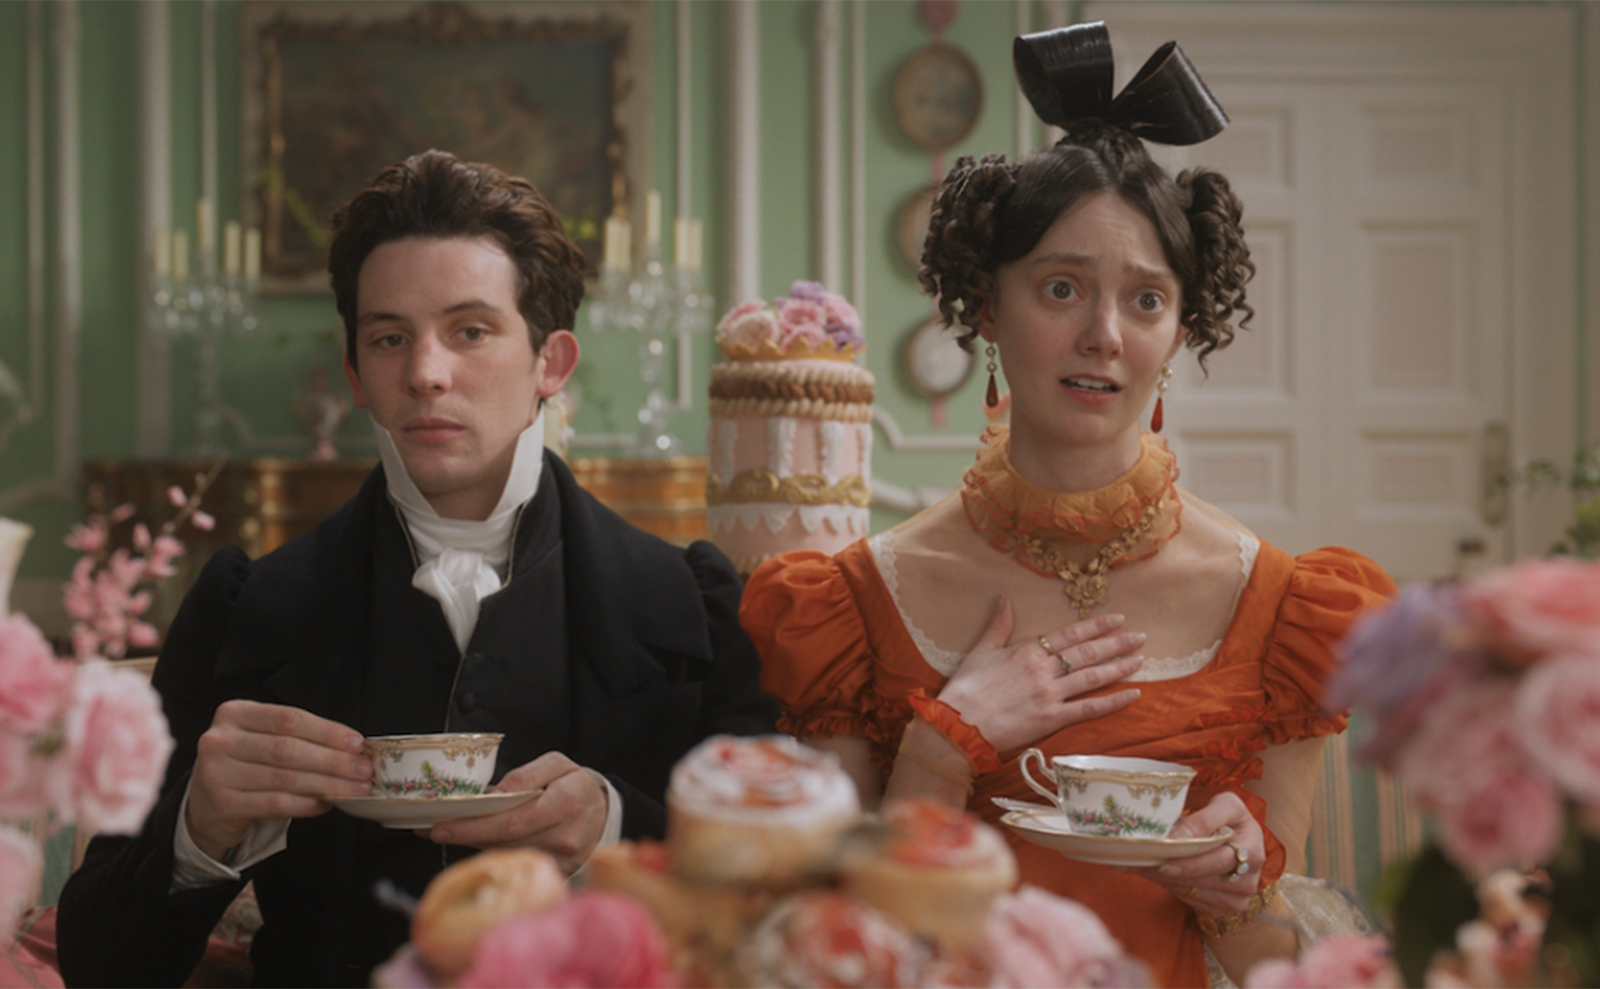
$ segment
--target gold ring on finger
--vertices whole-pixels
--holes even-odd
[[[1075,667],[1072,662],[1064,657],[1061,657],[1062,671],[1062,676],[1070,675]]]
[[[1045,635],[1039,635],[1037,640],[1041,647],[1047,654],[1054,655],[1055,651],[1051,648]]]
[[[1198,893],[1198,886],[1190,886],[1184,895],[1187,898],[1192,898]]]
[[[1234,851],[1236,863],[1235,868],[1223,876],[1227,882],[1235,882],[1250,872],[1249,854],[1247,849],[1230,842],[1226,845]]]

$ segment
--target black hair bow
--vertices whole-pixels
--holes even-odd
[[[1162,44],[1121,92],[1112,99],[1114,71],[1110,39],[1104,22],[1094,22],[1016,37],[1014,44],[1014,68],[1024,92],[1042,121],[1062,127],[1076,120],[1095,118],[1123,127],[1139,137],[1168,145],[1193,145],[1209,139],[1227,126],[1229,119],[1176,42]]]

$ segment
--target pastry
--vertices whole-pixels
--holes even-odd
[[[784,987],[815,987],[819,989],[846,989],[850,987],[879,987],[883,989],[924,985],[923,975],[930,951],[899,923],[855,898],[834,890],[813,890],[789,898],[772,911],[740,949],[738,960],[746,985]]]
[[[872,850],[851,855],[842,868],[845,889],[914,930],[937,940],[943,946],[958,952],[979,941],[993,900],[1017,881],[1015,856],[1000,833],[971,814],[930,800],[908,799],[886,805],[881,818],[890,834]]]
[[[552,855],[535,848],[485,850],[440,872],[428,885],[411,920],[412,942],[423,964],[444,981],[451,980],[471,964],[479,939],[495,924],[515,914],[545,911],[564,901],[569,893],[566,880]]]
[[[832,754],[811,749],[784,735],[753,737],[716,736],[700,744],[674,767],[667,794],[669,843],[673,873],[692,882],[711,884],[740,883],[767,889],[786,889],[805,884],[830,870],[843,835],[861,819],[856,787]]]

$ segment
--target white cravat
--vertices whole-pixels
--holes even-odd
[[[535,496],[542,471],[544,432],[542,408],[538,417],[518,438],[511,472],[496,508],[485,521],[450,520],[440,517],[412,482],[387,431],[373,422],[390,496],[404,517],[420,561],[412,585],[438,599],[460,650],[464,653],[476,624],[481,599],[502,587],[510,555],[510,537],[518,508]],[[234,850],[232,866],[213,860],[198,848],[187,829],[186,812],[189,792],[187,787],[174,836],[175,868],[170,888],[174,891],[242,878],[242,871],[287,848],[288,818],[256,820],[244,842]],[[592,770],[588,770],[607,793],[607,816],[598,847],[614,846],[621,838],[623,799],[606,777]],[[587,867],[587,860],[571,879],[579,882]]]
[[[387,430],[373,422],[390,498],[403,514],[420,563],[412,579],[413,586],[438,600],[460,650],[465,652],[478,618],[481,599],[499,590],[507,576],[511,533],[518,509],[536,494],[542,470],[544,429],[543,410],[518,438],[510,475],[497,505],[487,519],[480,521],[447,519],[439,516],[411,479]]]

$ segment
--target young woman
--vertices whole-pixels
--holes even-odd
[[[1297,950],[1300,930],[1276,880],[1300,871],[1323,736],[1343,730],[1344,718],[1319,709],[1320,689],[1335,660],[1331,648],[1359,611],[1393,593],[1393,584],[1371,560],[1339,548],[1290,557],[1175,485],[1179,470],[1164,440],[1140,427],[1151,398],[1160,392],[1184,346],[1205,357],[1232,341],[1234,314],[1250,317],[1243,286],[1254,271],[1240,226],[1241,204],[1223,176],[1202,170],[1173,177],[1152,161],[1139,137],[1190,144],[1218,132],[1227,120],[1174,44],[1163,47],[1117,100],[1106,103],[1112,66],[1104,27],[1095,23],[1017,39],[1018,76],[1040,116],[1067,132],[1061,143],[1024,161],[961,158],[937,195],[920,277],[946,318],[998,359],[1010,388],[1010,428],[992,426],[959,494],[835,556],[792,554],[769,562],[749,579],[740,616],[764,657],[763,687],[785,706],[785,729],[841,756],[869,806],[902,795],[936,796],[996,821],[995,796],[1036,800],[1016,764],[1028,746],[1052,755],[1090,753],[1180,761],[1198,771],[1174,837],[1199,837],[1230,827],[1230,843],[1156,867],[1123,869],[1071,860],[1009,833],[1024,879],[1090,905],[1164,986],[1241,981],[1252,963]]]

